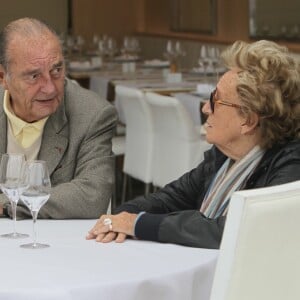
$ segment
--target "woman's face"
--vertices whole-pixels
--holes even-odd
[[[216,100],[220,100],[230,104],[242,105],[236,90],[238,75],[237,70],[230,70],[222,76],[217,85],[213,101],[215,102],[214,107],[214,113],[209,102],[209,101],[203,106],[203,113],[207,114],[208,117],[205,126],[207,134],[206,135],[207,142],[214,144],[225,154],[232,158],[238,158],[240,149],[244,144],[245,134],[244,129],[245,131],[246,118],[241,115],[238,107],[224,105]]]

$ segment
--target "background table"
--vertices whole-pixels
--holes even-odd
[[[20,248],[19,244],[31,242],[31,237],[20,240],[12,240],[0,238],[1,257],[0,290],[0,299],[28,300],[61,299],[65,300],[74,299],[94,300],[107,299],[113,300],[118,299],[126,300],[141,299],[145,300],[150,299],[200,299],[204,300],[209,298],[215,266],[218,254],[217,250],[200,249],[173,245],[131,240],[121,244],[113,243],[105,244],[97,243],[93,240],[85,240],[86,233],[96,221],[94,220],[37,220],[38,240],[51,244],[50,248],[34,250]],[[31,234],[32,226],[32,220],[17,221],[17,231]],[[0,234],[11,231],[13,225],[11,220],[0,219]]]

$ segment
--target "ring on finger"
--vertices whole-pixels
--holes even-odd
[[[106,226],[108,226],[110,231],[112,230],[112,220],[110,218],[106,218],[103,220],[103,224]]]

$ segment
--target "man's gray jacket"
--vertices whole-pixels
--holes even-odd
[[[66,80],[64,98],[57,111],[48,118],[43,131],[41,147],[37,158],[46,161],[49,169],[52,187],[50,199],[41,209],[39,213],[39,218],[52,218],[56,219],[75,218],[98,218],[100,214],[106,212],[111,196],[114,177],[114,159],[112,155],[111,140],[114,133],[117,117],[114,107],[96,94],[81,87],[70,80]],[[0,155],[6,152],[7,144],[7,117],[3,110],[3,102],[4,90],[0,87]],[[29,212],[20,200],[18,207],[17,218],[31,217]],[[10,210],[5,196],[0,194],[0,203],[6,203],[5,206]]]

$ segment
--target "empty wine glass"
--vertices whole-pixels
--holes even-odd
[[[117,44],[115,39],[111,37],[109,37],[107,41],[107,52],[110,60],[113,60],[113,57],[116,55],[117,51]]]
[[[171,73],[173,73],[177,72],[179,66],[180,58],[180,57],[185,55],[185,51],[183,50],[180,42],[178,41],[173,45],[172,41],[170,40],[167,42],[166,51],[164,54],[165,57],[169,60],[170,64],[170,69]]]
[[[205,79],[207,79],[207,69],[210,63],[210,59],[209,59],[207,47],[204,45],[201,46],[199,61],[198,59],[199,66],[203,68],[203,70]]]
[[[177,56],[185,56],[186,54],[186,53],[183,48],[180,42],[178,40],[175,44],[175,49]]]
[[[210,57],[212,68],[213,66],[214,73],[217,81],[218,81],[219,75],[219,69],[218,71],[219,63],[219,57],[220,55],[219,48],[212,46],[210,49],[209,57]]]
[[[20,197],[21,199],[29,209],[32,215],[33,221],[33,243],[30,243],[21,245],[22,248],[36,249],[49,247],[49,245],[40,243],[37,242],[36,223],[38,213],[41,207],[46,203],[50,196],[50,192],[51,186],[50,179],[47,166],[45,161],[36,160],[34,161],[26,162],[21,182],[20,193]]]
[[[24,154],[3,154],[1,159],[0,170],[0,184],[2,192],[6,195],[9,200],[11,204],[12,209],[13,227],[13,232],[11,233],[1,235],[2,237],[15,239],[27,237],[29,236],[26,234],[16,232],[16,213],[17,205],[19,198],[19,192],[18,190],[22,173],[22,169],[24,165],[25,159]]]

